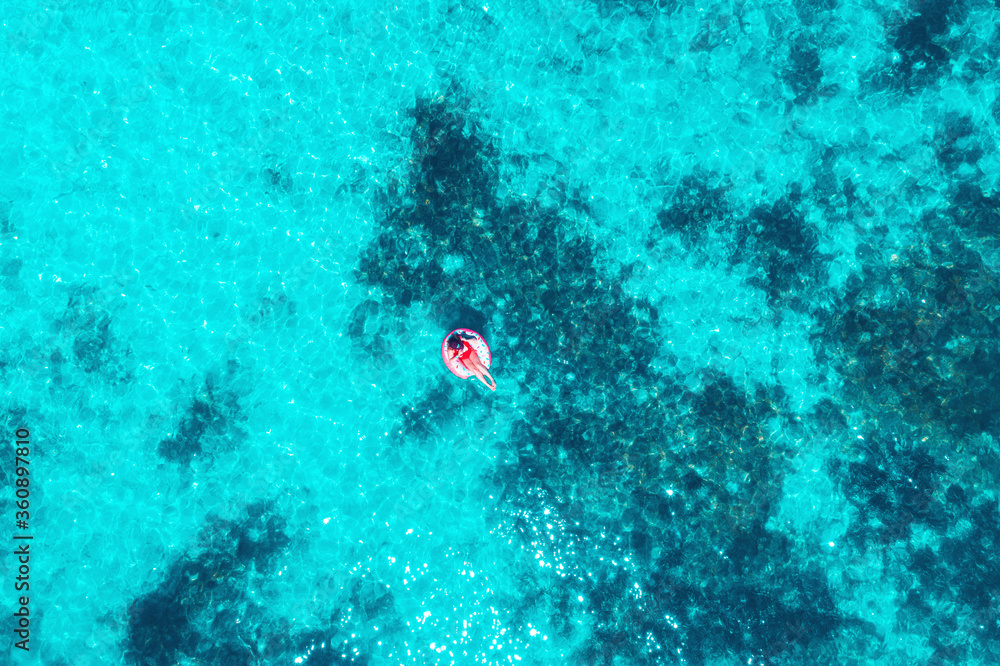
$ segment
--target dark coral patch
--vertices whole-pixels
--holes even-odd
[[[449,331],[459,328],[469,328],[489,337],[489,323],[485,313],[463,302],[456,300],[439,302],[434,309],[434,316],[440,324],[442,329]]]
[[[1000,292],[996,276],[984,264],[980,256],[956,243],[947,253],[932,245],[929,258],[910,252],[897,263],[889,266],[870,264],[865,281],[850,282],[847,296],[833,311],[820,317],[826,338],[835,341],[843,353],[833,362],[848,380],[848,391],[887,420],[895,414],[915,427],[936,423],[958,437],[986,432],[997,433],[1000,422],[1000,395],[991,369],[1000,359],[1000,348],[996,336],[997,313],[1000,309]]]
[[[665,552],[652,568],[648,587],[649,601],[645,614],[635,619],[642,622],[642,634],[654,637],[656,641],[647,641],[646,657],[678,655],[690,663],[703,663],[723,654],[737,657],[741,662],[774,663],[822,644],[832,647],[830,641],[846,622],[837,611],[824,574],[811,570],[802,570],[792,561],[790,544],[785,536],[766,530],[759,519],[736,531],[722,554],[702,554],[697,564],[690,561],[691,540],[684,544],[688,557],[677,558]],[[665,614],[672,621],[660,624],[651,618]],[[751,571],[769,571],[766,577],[754,576]]]
[[[842,625],[823,575],[805,574],[793,560],[787,538],[763,527],[782,493],[781,451],[770,439],[775,420],[786,423],[784,397],[779,389],[748,391],[724,375],[706,375],[704,391],[663,393],[654,401],[638,404],[629,392],[594,417],[555,405],[540,406],[512,435],[521,445],[516,463],[497,481],[511,492],[529,479],[550,485],[552,497],[575,496],[577,502],[557,508],[568,516],[591,516],[574,531],[575,565],[594,574],[583,587],[567,581],[571,595],[583,595],[599,622],[589,643],[574,657],[578,663],[604,663],[605,655],[630,655],[631,663],[652,663],[678,652],[695,664],[723,655],[770,662],[821,643],[827,645]],[[616,532],[644,569],[635,578],[587,561],[594,549],[584,546]],[[524,518],[540,510],[538,500],[513,496],[507,510],[518,517],[511,529],[524,536],[526,549],[540,536]],[[628,488],[634,488],[615,529],[594,522]],[[638,582],[645,596],[632,603],[625,592]],[[691,446],[663,445],[677,437],[688,437]],[[780,582],[775,584],[774,563],[780,561]],[[554,522],[548,510],[541,522]],[[770,567],[766,576],[752,574]]]
[[[794,42],[789,55],[788,66],[784,74],[784,80],[790,88],[794,96],[793,100],[795,104],[809,105],[815,103],[818,99],[823,74],[818,50],[806,41],[800,38]]]
[[[942,531],[947,526],[943,508],[936,496],[942,465],[921,448],[899,442],[891,438],[868,436],[861,446],[859,459],[844,465],[837,462],[834,467],[841,478],[845,496],[859,511],[858,520],[850,527],[849,536],[861,549],[870,548],[873,543],[886,544],[908,539],[913,524],[920,523]]]
[[[488,161],[496,155],[496,147],[480,138],[480,131],[458,110],[441,101],[420,100],[412,112],[415,122],[411,138],[415,149],[408,186],[392,188],[386,195],[384,228],[375,242],[363,253],[357,273],[361,280],[382,286],[397,303],[408,305],[414,301],[427,301],[439,293],[456,292],[457,286],[446,282],[442,264],[448,254],[464,257],[468,265],[479,265],[491,272],[497,271],[499,256],[494,244],[495,234],[484,227],[484,220],[494,214],[494,197],[499,177]]]
[[[456,107],[442,101],[418,103],[415,116],[413,169],[409,184],[390,196],[382,233],[363,253],[357,274],[361,281],[381,286],[398,307],[416,302],[431,302],[444,326],[485,326],[484,303],[503,302],[505,336],[518,341],[520,358],[536,360],[537,366],[554,369],[557,359],[602,383],[616,382],[622,373],[644,373],[652,359],[656,345],[626,343],[624,332],[638,330],[656,335],[649,323],[655,319],[655,308],[643,300],[626,298],[622,285],[630,275],[602,276],[595,269],[596,248],[591,240],[565,228],[563,216],[517,199],[503,205],[494,196],[499,180],[492,162],[498,153],[495,147],[479,138],[483,132]],[[450,260],[459,260],[481,276],[476,280],[464,279],[464,272],[448,278],[443,266]],[[604,343],[610,353],[601,357],[590,353],[594,345]]]
[[[72,357],[84,372],[98,374],[115,383],[130,382],[133,374],[128,368],[132,349],[115,338],[112,329],[111,300],[109,290],[87,285],[74,289],[69,296],[67,306],[62,316],[55,324],[55,328],[63,335],[72,339]]]
[[[794,185],[788,196],[779,200],[770,206],[759,206],[753,209],[749,217],[735,224],[735,247],[730,259],[733,264],[744,263],[759,267],[759,274],[749,279],[749,283],[765,291],[773,307],[785,302],[794,306],[794,295],[808,285],[817,285],[825,267],[824,257],[817,250],[819,239],[814,228],[806,222],[798,207],[801,197],[800,189]]]
[[[994,245],[1000,237],[1000,197],[994,193],[987,195],[976,185],[966,182],[959,182],[952,199],[952,204],[946,213],[947,219],[974,234],[977,239]]]
[[[961,502],[949,502],[949,510],[954,513],[951,519],[951,528],[938,547],[924,546],[912,551],[908,567],[920,584],[906,592],[906,599],[899,612],[901,621],[916,619],[929,621],[943,628],[941,639],[932,643],[935,653],[946,663],[962,658],[970,648],[989,651],[1000,636],[1000,626],[993,602],[1000,591],[1000,567],[993,556],[1000,544],[1000,513],[995,499],[965,502],[966,491],[953,484],[947,492],[950,501],[962,494]],[[969,639],[958,643],[947,639],[961,628],[961,634]],[[965,524],[969,527],[956,530],[958,524]]]
[[[945,169],[953,171],[963,164],[975,165],[984,154],[983,148],[977,144],[974,125],[971,117],[954,114],[946,116],[940,126],[936,129],[934,137],[934,149],[936,157]]]
[[[924,87],[935,80],[950,61],[950,44],[946,36],[953,25],[961,21],[964,14],[964,7],[961,0],[922,0],[917,5],[915,15],[895,30],[892,45],[893,50],[900,54],[900,61],[893,65],[892,78],[905,92]]]
[[[473,126],[461,109],[451,107],[442,99],[437,101],[419,100],[412,112],[415,122],[411,138],[414,148],[410,186],[403,196],[403,205],[407,214],[393,216],[401,222],[408,220],[411,224],[418,224],[427,230],[435,240],[455,244],[461,237],[463,230],[456,222],[461,218],[469,219],[470,209],[488,210],[491,206],[499,179],[496,170],[491,164],[499,154],[494,145],[481,139],[481,130]]]
[[[844,408],[836,403],[830,398],[824,398],[815,405],[810,415],[810,417],[823,427],[832,432],[842,431],[847,425],[847,421]]]
[[[209,374],[203,389],[195,398],[179,424],[176,432],[159,442],[156,452],[166,460],[184,465],[190,464],[194,458],[203,455],[209,442],[221,450],[231,450],[235,445],[233,439],[243,434],[242,427],[243,417],[239,406],[240,394],[233,389],[233,379],[239,368],[235,362],[230,362],[228,369],[219,379]]]
[[[181,423],[178,432],[172,436],[161,441],[157,450],[160,455],[170,461],[187,465],[202,452],[201,438],[211,428],[217,428],[222,417],[212,407],[210,403],[201,400],[195,399]]]
[[[262,502],[249,506],[247,518],[239,522],[214,519],[203,530],[198,556],[180,558],[168,568],[163,581],[157,588],[135,600],[129,607],[125,657],[131,663],[143,666],[169,666],[185,658],[206,663],[244,665],[259,663],[267,652],[271,629],[266,612],[249,599],[249,571],[266,572],[274,567],[276,558],[291,542],[284,532],[284,521],[274,512],[272,504]]]
[[[726,199],[726,189],[722,187],[714,187],[709,183],[718,178],[711,174],[692,174],[684,177],[672,195],[664,200],[664,208],[657,213],[657,222],[664,231],[681,234],[686,238],[695,241],[714,225],[726,219],[730,214],[730,208]]]
[[[734,219],[726,197],[726,188],[708,185],[716,177],[706,174],[695,174],[684,178],[676,190],[664,203],[664,208],[656,214],[659,227],[664,231],[681,234],[688,242],[697,242],[703,233],[712,228],[732,231],[734,244],[730,259],[731,264],[745,264],[757,268],[758,272],[748,280],[750,284],[767,292],[772,308],[783,304],[798,310],[805,308],[801,292],[808,287],[818,285],[824,271],[826,257],[817,250],[819,238],[815,229],[806,222],[800,210],[803,197],[800,185],[793,183],[787,196],[768,206],[756,206],[745,219]],[[817,177],[816,194],[825,205],[841,197],[837,183],[828,177],[836,154],[827,150]],[[650,248],[655,245],[658,236],[655,232],[646,244]]]

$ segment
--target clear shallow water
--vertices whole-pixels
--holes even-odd
[[[8,431],[29,426],[35,437],[33,651],[8,650],[20,664],[485,664],[990,663],[997,646],[997,399],[990,373],[996,351],[996,8],[983,4],[769,6],[591,3],[532,6],[417,4],[384,8],[246,3],[95,5],[49,0],[32,9],[6,2],[0,190],[3,412]],[[439,363],[440,336],[458,324],[482,331],[493,345],[498,392],[455,380]]]

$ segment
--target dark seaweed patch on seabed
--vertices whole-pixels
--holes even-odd
[[[945,211],[945,219],[973,234],[978,241],[995,245],[1000,238],[1000,197],[995,193],[985,194],[978,185],[966,182],[960,182],[951,198],[951,206]]]
[[[131,382],[132,372],[127,368],[132,352],[129,346],[117,340],[112,331],[112,317],[107,308],[107,293],[100,288],[89,284],[74,289],[70,294],[63,314],[53,325],[54,331],[72,340],[71,346],[72,350],[71,357],[85,373],[96,373],[115,383]]]
[[[167,460],[186,465],[202,453],[202,439],[206,432],[212,431],[219,432],[225,427],[225,422],[221,414],[213,406],[211,402],[197,398],[196,397],[178,427],[178,432],[162,440],[157,447],[158,454]]]
[[[735,248],[729,259],[732,264],[744,263],[758,267],[760,274],[749,279],[748,283],[764,291],[772,308],[789,307],[797,311],[811,309],[801,298],[802,291],[819,286],[825,273],[828,257],[817,251],[819,238],[815,229],[807,223],[799,210],[802,200],[801,188],[797,184],[793,184],[788,195],[769,206],[756,206],[748,217],[734,222]]]
[[[680,645],[693,663],[702,663],[721,653],[763,663],[785,659],[829,641],[847,621],[836,612],[824,575],[793,559],[787,538],[764,527],[782,496],[783,470],[787,448],[772,440],[773,423],[795,430],[797,421],[788,411],[781,387],[758,387],[752,394],[729,377],[718,373],[705,376],[705,389],[682,396],[681,435],[692,443],[673,454],[668,468],[686,471],[679,483],[673,482],[688,513],[682,520],[674,519],[676,544],[659,556],[649,582],[658,609],[678,619],[684,638]],[[665,644],[672,636],[670,626],[659,627]]]
[[[357,277],[364,282],[380,285],[398,305],[414,301],[438,302],[447,297],[472,291],[465,276],[443,282],[444,272],[440,265],[446,254],[453,253],[465,258],[470,276],[491,277],[497,272],[501,258],[495,245],[504,241],[500,234],[508,229],[497,223],[497,204],[495,193],[499,180],[492,162],[499,156],[496,147],[480,138],[481,130],[470,123],[459,110],[440,99],[433,102],[421,100],[412,112],[415,122],[411,138],[414,148],[409,183],[392,183],[385,197],[383,230],[362,256]]]
[[[940,474],[945,468],[925,450],[879,434],[868,434],[856,447],[858,459],[845,463],[835,458],[832,464],[834,475],[841,477],[845,498],[859,510],[858,518],[849,528],[846,537],[862,552],[871,547],[881,547],[910,539],[913,524],[925,524],[940,532],[945,528],[946,518],[942,506],[936,498]]]
[[[847,393],[871,414],[879,414],[884,421],[898,416],[912,428],[934,427],[959,438],[985,433],[1000,437],[1000,393],[996,380],[996,369],[1000,363],[1000,294],[998,276],[985,265],[979,255],[954,239],[946,251],[932,243],[925,251],[903,252],[894,264],[866,263],[863,276],[851,276],[845,296],[828,312],[818,312],[818,339],[834,347],[833,364],[846,380]]]
[[[575,657],[575,663],[612,664],[617,657],[635,664],[655,664],[679,656],[689,663],[704,663],[723,655],[770,664],[825,644],[844,627],[858,623],[837,613],[824,575],[793,559],[787,538],[764,527],[781,495],[783,450],[770,440],[770,421],[793,421],[780,390],[759,388],[752,397],[725,375],[708,374],[704,391],[682,393],[678,388],[641,403],[629,391],[607,405],[600,416],[575,410],[567,401],[537,407],[518,428],[512,440],[520,445],[516,462],[498,471],[497,485],[509,488],[500,512],[529,553],[547,543],[545,527],[557,522],[570,525],[562,551],[575,553],[564,570],[571,575],[554,586],[539,581],[525,603],[565,610],[552,621],[557,626],[571,626],[575,605],[564,600],[583,596],[596,622],[589,642]],[[632,575],[608,564],[629,555],[642,567]],[[690,442],[686,447],[675,446],[680,437]],[[526,576],[539,576],[529,564]]]
[[[208,454],[235,448],[235,440],[245,435],[243,428],[244,417],[240,405],[241,395],[232,388],[240,367],[232,360],[220,379],[211,374],[207,376],[204,387],[193,399],[191,405],[177,427],[177,431],[159,442],[157,452],[163,459],[188,466],[194,458],[202,456],[205,452],[206,443],[213,445]]]
[[[794,104],[809,105],[814,104],[818,100],[821,86],[821,82],[823,74],[818,50],[801,36],[794,41],[789,54],[788,64],[782,78],[790,88],[794,96],[793,100]]]
[[[975,135],[975,126],[971,117],[952,113],[946,114],[935,130],[934,139],[934,154],[942,166],[949,172],[953,172],[964,164],[975,165],[984,154],[984,151]]]
[[[946,483],[946,465],[931,455],[925,446],[876,433],[866,433],[856,446],[857,460],[833,462],[832,469],[850,503],[858,510],[857,519],[849,527],[846,538],[862,553],[870,549],[885,553],[886,547],[903,544],[908,561],[905,567],[917,577],[898,577],[900,599],[896,617],[903,626],[944,628],[931,634],[930,645],[934,651],[931,663],[959,663],[981,660],[995,653],[1000,639],[1000,619],[993,600],[1000,594],[1000,560],[995,556],[1000,545],[1000,517],[996,498],[985,498],[974,484]],[[937,545],[914,545],[912,531],[915,525],[924,525],[940,536]]]
[[[899,54],[899,61],[893,65],[890,74],[892,83],[906,92],[914,92],[935,81],[951,60],[951,42],[947,37],[950,30],[964,19],[966,12],[965,3],[961,0],[923,0],[917,3],[910,18],[890,32],[891,38],[891,51]]]
[[[664,232],[680,234],[686,243],[694,247],[709,229],[732,233],[733,249],[728,259],[732,265],[743,264],[756,268],[758,272],[747,280],[749,284],[764,291],[772,308],[788,307],[798,311],[811,309],[804,299],[805,292],[821,285],[829,258],[818,251],[819,236],[816,230],[806,222],[799,209],[804,205],[801,187],[796,183],[791,186],[788,194],[771,204],[754,207],[746,218],[735,218],[726,197],[726,186],[712,186],[709,182],[720,180],[716,174],[697,172],[683,178],[676,190],[664,200],[663,208],[657,213],[657,221]],[[659,231],[654,231],[647,242],[647,247],[652,248],[659,239]],[[833,159],[829,155],[824,157],[824,163]]]
[[[846,294],[829,313],[818,317],[824,347],[845,379],[844,396],[869,415],[869,430],[854,442],[850,459],[831,461],[831,470],[857,514],[844,537],[860,552],[873,552],[890,561],[904,548],[906,570],[891,577],[899,587],[898,622],[907,631],[928,630],[933,656],[928,663],[991,663],[1000,643],[1000,621],[994,601],[1000,592],[1000,562],[995,555],[1000,542],[996,500],[978,489],[993,487],[1000,476],[1000,462],[995,443],[1000,435],[1000,401],[995,370],[1000,359],[1000,294],[995,273],[958,239],[960,220],[975,231],[983,212],[980,192],[970,186],[959,190],[955,205],[939,218],[931,213],[923,219],[932,242],[905,251],[886,264],[867,256],[862,275],[850,278]],[[937,538],[914,540],[917,525],[933,532]]]
[[[328,619],[318,627],[297,633],[289,619],[275,617],[261,601],[260,583],[280,566],[279,559],[292,542],[285,532],[286,525],[272,502],[260,501],[247,506],[246,516],[238,520],[209,519],[199,535],[198,543],[167,568],[163,580],[156,588],[134,600],[129,607],[124,653],[125,662],[139,666],[171,666],[182,661],[229,666],[249,666],[265,663],[293,663],[296,658],[307,659],[309,664],[365,666],[370,661],[350,617],[356,606],[367,621],[374,619],[383,627],[394,622],[393,607],[380,595],[360,594],[356,584],[351,598],[332,608],[321,608],[317,614]]]
[[[274,568],[277,557],[291,542],[284,532],[284,521],[273,510],[273,504],[262,502],[248,507],[248,517],[240,523],[212,518],[201,533],[196,556],[185,555],[169,566],[163,581],[156,589],[136,599],[129,607],[125,657],[131,663],[143,666],[172,666],[184,657],[205,663],[238,665],[260,663],[261,658],[275,655],[270,641],[288,641],[284,635],[276,636],[272,633],[273,621],[265,608],[248,598],[252,572],[265,574]]]
[[[726,197],[726,188],[711,185],[711,181],[719,181],[717,174],[697,172],[683,177],[676,189],[664,199],[663,207],[656,215],[657,222],[663,231],[681,234],[685,241],[694,244],[698,242],[703,234],[711,228],[729,218],[731,210]],[[648,249],[654,245],[656,239],[653,235],[647,245]]]

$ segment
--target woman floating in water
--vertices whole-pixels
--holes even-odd
[[[476,377],[492,390],[496,391],[496,382],[488,370],[488,365],[490,361],[490,351],[484,340],[478,334],[472,335],[464,329],[460,329],[451,333],[446,339],[445,349],[442,350],[445,362],[456,375],[463,376],[456,370],[456,366],[463,368]],[[478,341],[485,350],[487,360],[485,365],[480,357],[481,352],[468,341]],[[491,384],[484,377],[489,377]]]

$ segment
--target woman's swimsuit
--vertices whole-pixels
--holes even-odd
[[[467,368],[469,367],[465,364],[465,360],[469,359],[476,352],[474,348],[467,342],[463,340],[464,350],[458,356],[458,360]],[[457,353],[459,350],[452,350]]]

